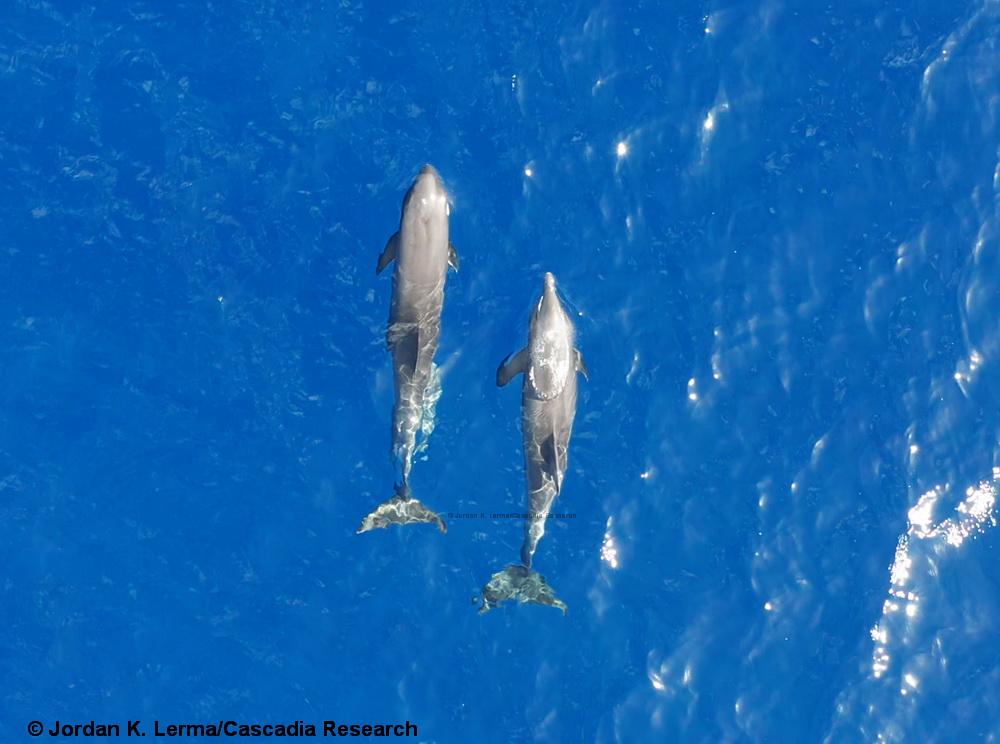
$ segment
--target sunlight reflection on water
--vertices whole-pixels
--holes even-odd
[[[938,522],[934,522],[934,513],[939,503],[948,493],[948,489],[939,486],[923,494],[908,515],[908,531],[900,537],[891,569],[889,596],[883,605],[882,616],[870,633],[875,644],[872,665],[872,676],[877,680],[887,672],[892,662],[890,646],[895,643],[906,644],[908,624],[919,620],[922,595],[916,585],[924,573],[936,571],[932,557],[946,555],[950,550],[959,548],[967,538],[977,536],[995,525],[996,484],[1000,478],[1000,468],[994,468],[992,480],[967,490],[965,499],[958,504],[953,515]],[[919,679],[910,673],[903,675],[904,686],[899,691],[904,695],[919,685]],[[916,559],[925,570],[918,573],[914,565]]]

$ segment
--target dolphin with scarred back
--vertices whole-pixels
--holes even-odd
[[[525,523],[520,565],[513,565],[494,575],[483,591],[484,602],[479,611],[486,612],[507,599],[556,607],[566,612],[567,606],[557,598],[542,576],[531,569],[532,559],[545,530],[545,521],[556,498],[561,492],[568,461],[568,454],[577,401],[577,373],[588,374],[581,352],[575,346],[575,329],[558,296],[555,277],[546,272],[541,297],[535,306],[530,321],[527,346],[512,357],[506,357],[497,370],[497,386],[506,386],[517,374],[523,374],[522,393],[522,430],[529,514]]]
[[[392,429],[392,457],[399,471],[394,495],[365,517],[358,529],[358,533],[395,524],[433,523],[446,532],[444,520],[411,495],[410,478],[414,455],[424,446],[433,424],[433,407],[440,384],[433,360],[438,347],[446,277],[449,265],[458,270],[458,256],[449,238],[449,209],[448,194],[436,169],[425,164],[405,195],[402,207],[399,230],[390,238],[378,260],[376,273],[380,274],[390,263],[395,262],[386,340],[392,359],[395,394]],[[417,442],[418,431],[422,433],[421,442]]]

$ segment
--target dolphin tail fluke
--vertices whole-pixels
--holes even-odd
[[[387,528],[393,524],[404,525],[422,523],[431,523],[436,525],[442,533],[446,533],[446,525],[442,518],[411,496],[409,486],[397,486],[396,494],[381,504],[363,520],[357,532],[361,533],[378,528]]]
[[[501,601],[515,599],[522,603],[529,603],[558,608],[566,615],[568,606],[557,598],[543,576],[532,570],[523,566],[511,565],[504,570],[493,575],[490,581],[483,589],[483,603],[479,610],[480,615],[498,606]]]

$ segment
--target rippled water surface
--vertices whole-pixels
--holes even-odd
[[[27,742],[27,723],[210,723],[415,723],[424,742],[1000,742],[1000,588],[995,500],[1000,474],[1000,214],[1000,5],[994,2],[489,3],[244,2],[9,2],[0,13],[0,362],[0,735]],[[437,511],[486,515],[450,521],[447,536],[424,526],[354,535],[361,518],[393,491],[388,439],[394,387],[384,337],[391,280],[373,272],[410,182],[425,161],[436,165],[451,193],[451,234],[463,263],[447,284],[436,429],[413,472],[413,493]],[[525,508],[517,389],[494,386],[495,365],[522,346],[544,271],[557,276],[587,362],[565,484],[553,519],[534,561],[570,611],[519,605],[477,615],[479,588],[519,554],[522,524],[488,516]]]

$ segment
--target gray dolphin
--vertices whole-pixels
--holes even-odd
[[[531,570],[532,557],[544,533],[546,517],[561,489],[568,462],[568,451],[577,402],[577,372],[588,374],[581,354],[575,346],[575,329],[557,294],[555,276],[546,272],[543,292],[531,315],[527,347],[502,362],[497,371],[497,385],[503,387],[518,374],[523,374],[522,397],[522,429],[529,511],[521,553],[521,566],[511,566],[495,575],[483,590],[484,600],[479,612],[485,612],[507,599],[557,607],[565,613],[566,605],[556,598],[542,576]]]
[[[449,239],[449,213],[448,194],[436,169],[430,165],[425,165],[405,195],[402,207],[399,230],[390,238],[378,260],[376,274],[380,273],[395,259],[390,310],[386,337],[388,350],[392,353],[395,394],[392,437],[392,457],[401,470],[401,478],[396,484],[396,493],[365,518],[358,529],[359,533],[375,528],[385,528],[392,524],[435,523],[443,533],[447,528],[440,516],[412,497],[409,479],[414,454],[424,445],[432,427],[432,408],[439,383],[433,361],[439,342],[445,283],[448,266],[458,269],[458,256]],[[417,444],[417,430],[423,431],[421,446]]]

